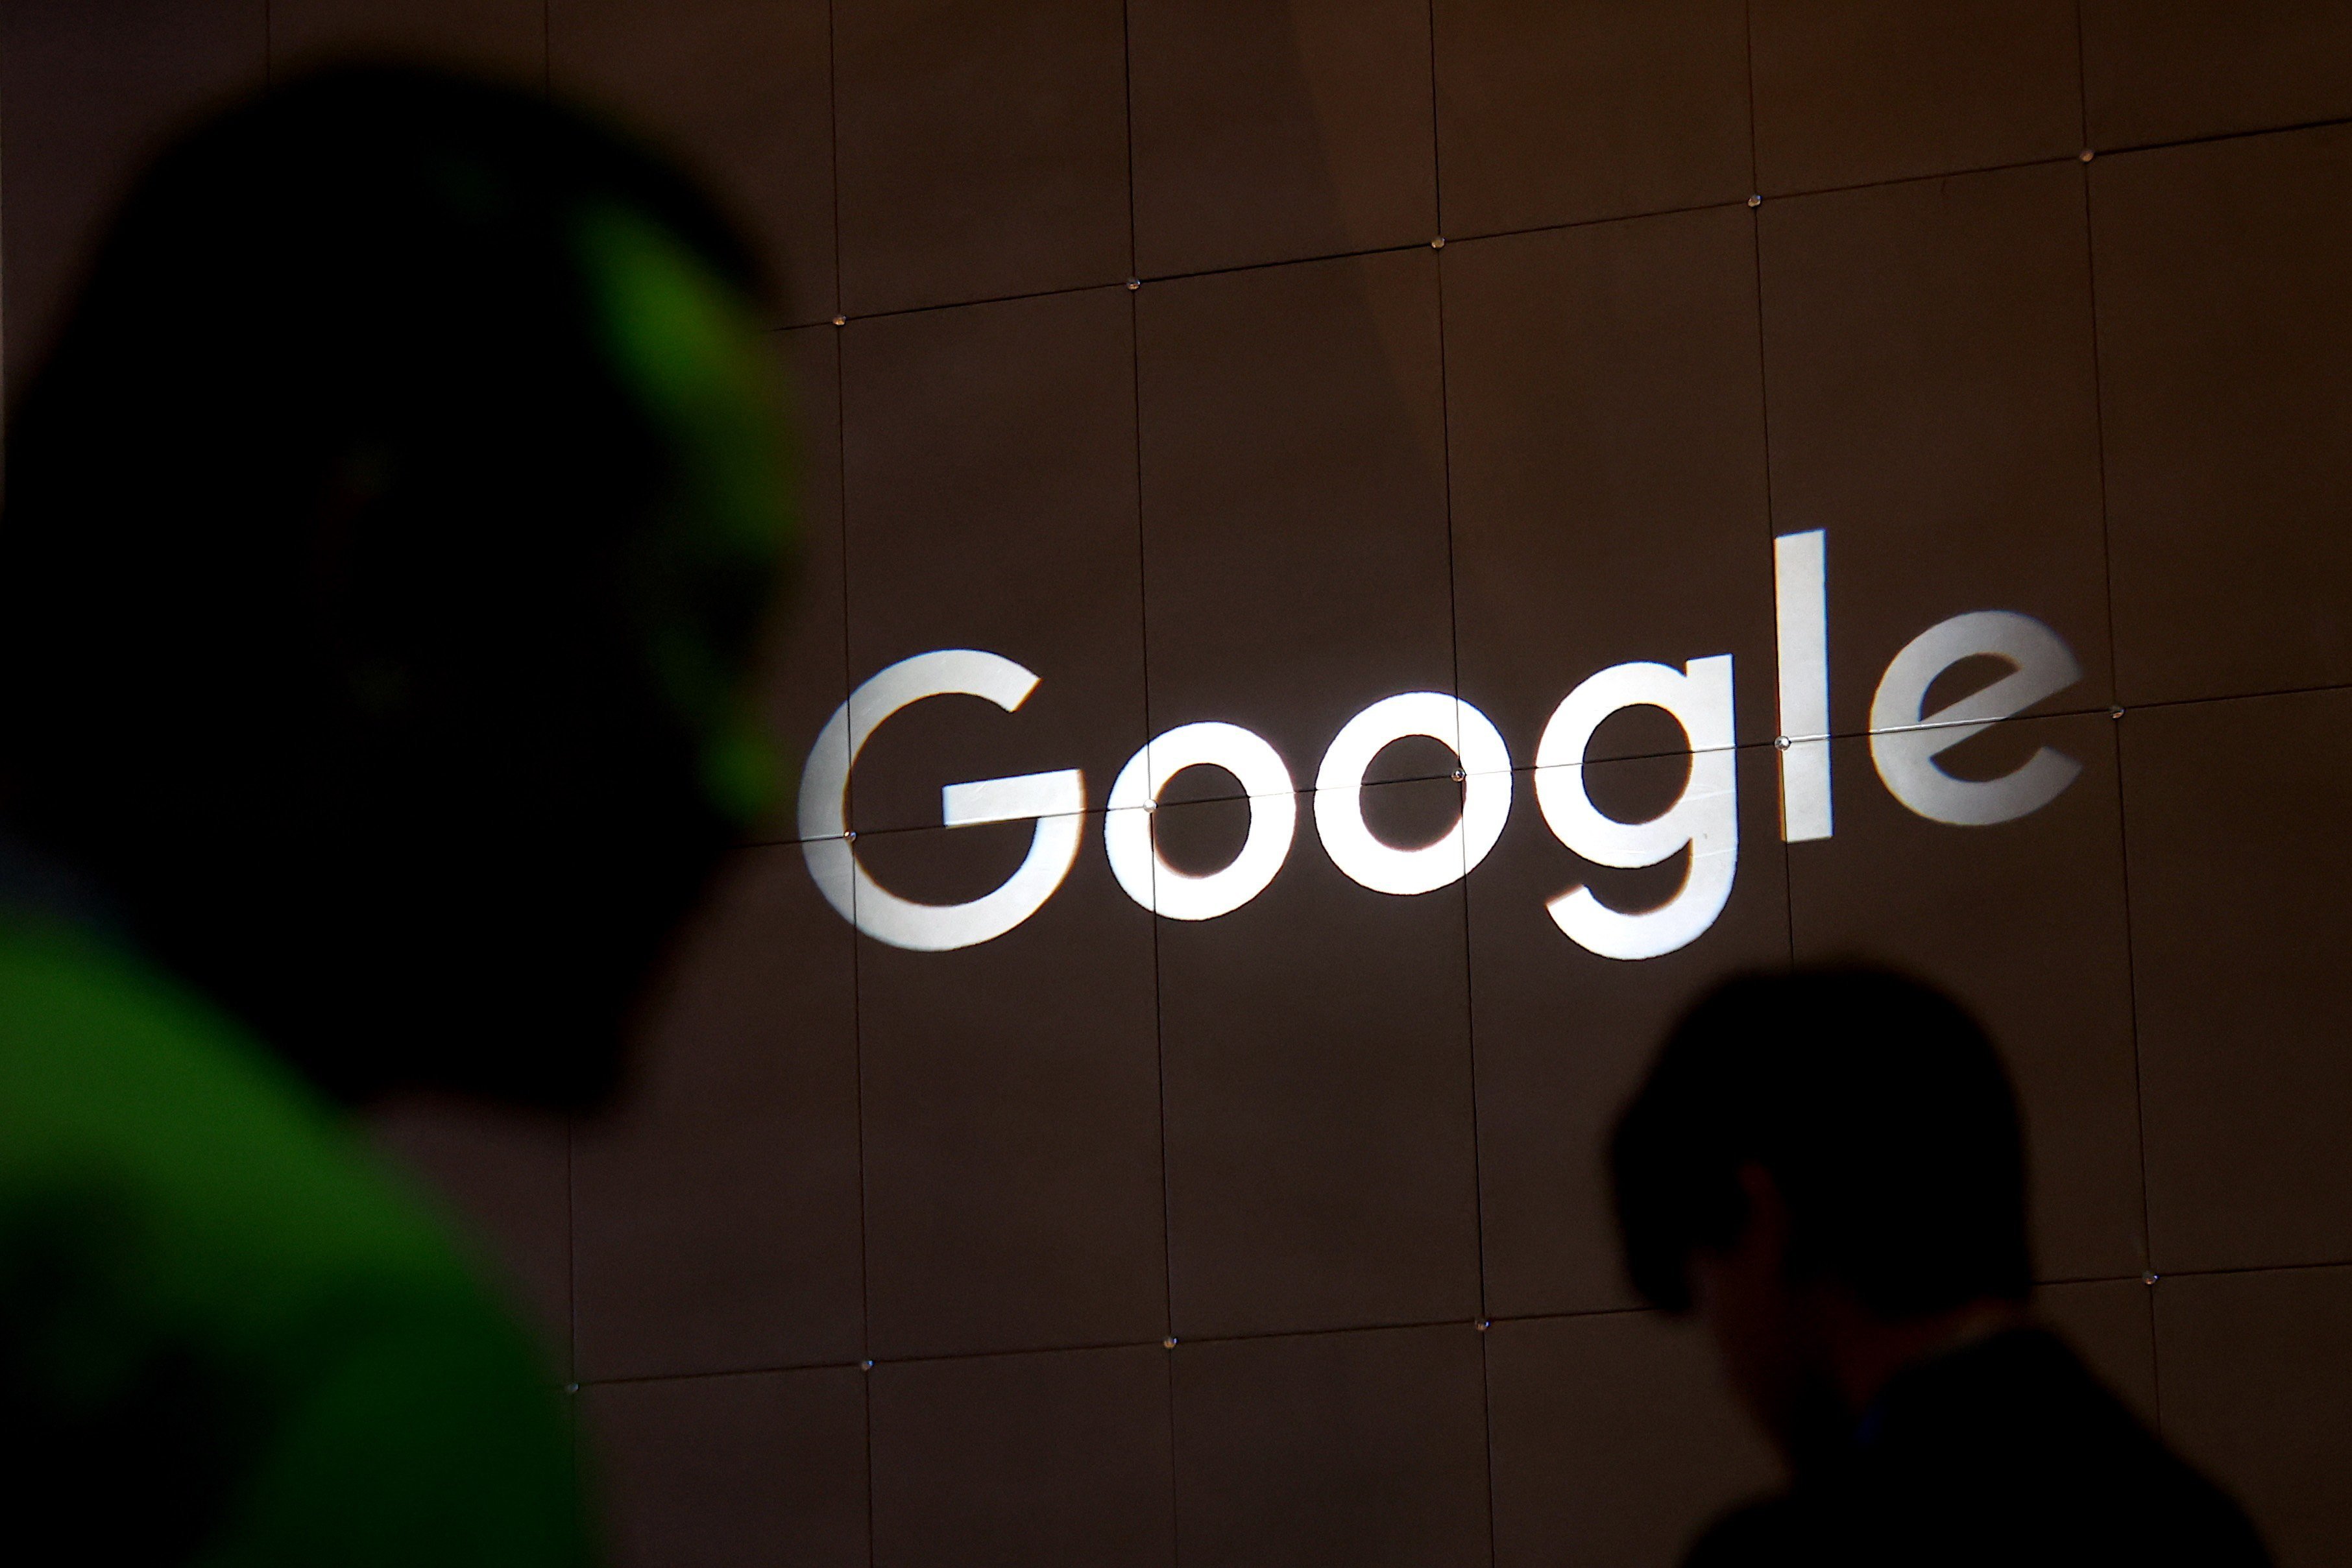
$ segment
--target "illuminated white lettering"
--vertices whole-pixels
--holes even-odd
[[[874,881],[856,858],[846,828],[846,790],[856,757],[878,724],[906,706],[933,695],[964,695],[985,698],[1009,713],[1017,709],[1038,683],[1038,676],[1012,660],[983,651],[959,649],[924,653],[890,665],[857,687],[824,727],[803,770],[798,808],[803,853],[814,879],[833,907],[865,934],[892,946],[920,951],[944,951],[984,943],[1011,931],[1040,909],[1066,876],[1079,846],[1085,801],[1083,775],[1073,769],[949,785],[942,789],[942,820],[948,827],[1034,819],[1030,848],[1021,865],[1004,883],[979,899],[954,905],[927,905],[892,894]]]
[[[1178,727],[1147,743],[1121,769],[1109,794],[1104,829],[1105,850],[1118,884],[1139,904],[1171,919],[1208,920],[1237,909],[1262,892],[1283,865],[1295,835],[1297,807],[1293,782],[1286,768],[1271,745],[1246,728],[1226,723],[1204,722]],[[1157,852],[1151,820],[1160,794],[1175,774],[1192,767],[1216,767],[1234,777],[1247,800],[1250,823],[1244,844],[1233,862],[1214,873],[1194,876],[1173,868]]]
[[[1824,530],[1780,536],[1775,542],[1776,627],[1778,645],[1780,769],[1782,838],[1790,842],[1829,838],[1833,831],[1829,716]]]
[[[1692,660],[1680,670],[1654,663],[1618,664],[1588,677],[1555,707],[1536,748],[1534,789],[1547,825],[1564,845],[1596,865],[1637,869],[1688,855],[1675,894],[1655,909],[1629,914],[1605,906],[1588,885],[1571,886],[1545,905],[1559,930],[1592,953],[1622,960],[1657,956],[1693,943],[1718,919],[1736,880],[1738,836],[1733,662],[1728,654]],[[1066,880],[1080,846],[1087,800],[1083,773],[1066,768],[947,785],[940,798],[945,827],[1030,821],[1034,826],[1022,865],[994,892],[961,904],[930,906],[882,889],[859,863],[845,821],[849,776],[866,737],[898,709],[933,695],[967,695],[1017,711],[1039,678],[1015,662],[984,651],[949,648],[905,659],[873,675],[830,717],[804,767],[799,810],[804,858],[824,896],[861,931],[896,946],[938,951],[981,944],[1010,932],[1039,910]],[[1376,701],[1349,721],[1327,747],[1314,782],[1313,817],[1326,853],[1345,876],[1375,892],[1406,897],[1440,889],[1468,874],[1496,845],[1509,815],[1515,786],[1510,751],[1495,725],[1477,708],[1448,694],[1413,691]],[[1279,874],[1297,835],[1299,803],[1288,766],[1262,736],[1213,720],[1176,727],[1148,742],[1118,771],[1104,811],[1103,847],[1117,883],[1139,905],[1171,920],[1208,921],[1246,905]],[[1915,637],[1889,664],[1872,696],[1868,737],[1875,769],[1890,792],[1911,811],[1937,822],[1979,826],[2020,818],[2054,800],[2080,774],[2080,764],[2046,745],[2005,777],[1979,782],[1952,777],[1936,760],[1943,752],[2081,679],[2075,655],[2050,627],[2021,612],[1984,610],[1949,618]],[[1833,831],[1825,531],[1778,536],[1773,554],[1781,836],[1791,843],[1829,838]],[[1587,789],[1586,755],[1596,729],[1616,711],[1654,705],[1680,724],[1691,759],[1676,800],[1647,821],[1622,822],[1599,810]],[[1453,750],[1462,788],[1459,817],[1437,841],[1408,849],[1381,842],[1365,822],[1366,777],[1382,749],[1408,737],[1431,737]],[[1250,810],[1247,837],[1229,864],[1200,875],[1178,870],[1160,854],[1154,825],[1161,794],[1180,771],[1213,767],[1232,776]],[[1929,688],[1947,669],[1978,656],[2001,660],[2010,672],[1975,694],[1923,715]]]
[[[2045,745],[2015,771],[1987,781],[1962,780],[1948,774],[1933,760],[1938,754],[2079,680],[2081,668],[2065,643],[2039,620],[2010,611],[1980,611],[1952,617],[1923,632],[1895,655],[1879,683],[1871,708],[1871,750],[1878,773],[1892,795],[1925,819],[1959,825],[1990,825],[2023,816],[2054,800],[2079,775],[2081,764]],[[1920,712],[1929,687],[1940,673],[1966,658],[1994,656],[2012,665],[2011,674],[1929,716]]]
[[[1542,734],[1536,759],[1536,796],[1547,823],[1564,845],[1596,864],[1627,868],[1653,865],[1687,849],[1690,854],[1683,883],[1667,904],[1649,912],[1627,914],[1607,908],[1581,883],[1548,902],[1547,909],[1564,934],[1599,956],[1632,960],[1661,956],[1692,943],[1713,924],[1727,900],[1736,875],[1738,843],[1737,779],[1730,654],[1691,660],[1681,672],[1654,663],[1629,663],[1606,668],[1583,682],[1559,705]],[[1681,725],[1691,753],[1688,776],[1675,802],[1657,817],[1637,823],[1621,822],[1601,813],[1591,800],[1584,779],[1585,754],[1598,725],[1622,708],[1646,705],[1663,708]]]
[[[1444,694],[1420,692],[1393,696],[1370,705],[1344,726],[1327,750],[1318,776],[1314,809],[1318,833],[1332,862],[1352,880],[1371,890],[1401,896],[1434,891],[1464,876],[1491,851],[1507,819],[1513,788],[1508,751],[1496,726],[1474,706]],[[1380,841],[1364,822],[1361,799],[1365,775],[1377,754],[1395,740],[1416,736],[1434,738],[1453,748],[1464,775],[1461,816],[1441,839],[1419,848],[1399,849]]]

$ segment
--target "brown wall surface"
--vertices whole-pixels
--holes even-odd
[[[823,902],[789,833],[747,851],[689,945],[628,1104],[576,1130],[407,1106],[383,1133],[473,1211],[569,1370],[627,1561],[648,1563],[1666,1563],[1711,1511],[1772,1478],[1690,1330],[1636,1309],[1613,1259],[1596,1151],[1664,1020],[1729,969],[1873,953],[1942,980],[1982,1012],[2008,1051],[2030,1120],[2042,1305],[2122,1391],[2245,1499],[2289,1564],[2352,1559],[2352,5],[2254,0],[5,0],[0,6],[0,276],[11,385],[37,363],[104,210],[156,139],[207,104],[337,51],[437,52],[617,107],[695,159],[778,256],[793,300],[776,332],[808,437],[812,561],[774,708],[797,755],[855,683],[925,649],[991,649],[1043,677],[1017,713],[948,697],[896,716],[857,759],[855,851],[880,886],[935,904],[979,896],[1021,862],[1027,825],[941,826],[943,783],[1080,768],[1092,815],[1067,882],[1031,920],[984,946],[918,953],[857,935]],[[1155,920],[1113,880],[1099,827],[1108,783],[1146,737],[1199,719],[1243,724],[1272,742],[1304,792],[1334,731],[1373,699],[1457,691],[1498,725],[1518,769],[1509,825],[1469,875],[1409,898],[1369,891],[1331,862],[1305,796],[1287,863],[1256,900],[1216,920]],[[1628,910],[1671,895],[1675,874],[1584,862],[1546,831],[1529,767],[1551,706],[1604,664],[1734,656],[1739,862],[1723,914],[1692,944],[1639,962],[1584,951],[1542,909],[1580,881]],[[1983,779],[2049,746],[2082,769],[2042,810],[1989,827],[1927,821],[1882,787],[1865,731],[1879,672],[1927,626],[1985,608],[2038,617],[2080,661],[2077,682],[1945,759]],[[1786,844],[1778,831],[1773,538],[1826,529],[1834,835]],[[1386,752],[1364,810],[1398,844],[1437,837],[1457,810],[1451,757],[1426,743]],[[1630,820],[1675,798],[1683,738],[1626,718],[1595,738],[1593,798]],[[1234,855],[1248,809],[1189,774],[1158,816],[1164,854],[1197,873]]]

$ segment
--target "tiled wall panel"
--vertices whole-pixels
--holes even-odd
[[[1217,717],[1257,729],[1285,756],[1294,778],[1310,783],[1322,750],[1343,722],[1367,702],[1401,690],[1451,690],[1454,674],[1447,529],[1439,256],[1425,249],[1147,284],[1136,296],[1147,639],[1153,728]]]
[[[1629,659],[1669,663],[1729,653],[1753,676],[1739,689],[1743,738],[1761,741],[1777,733],[1767,672],[1773,659],[1770,543],[1753,225],[1745,211],[1732,207],[1465,243],[1445,252],[1446,390],[1457,637],[1464,695],[1500,724],[1525,765],[1555,704],[1589,672]]]
[[[547,66],[546,0],[406,0],[395,5],[371,0],[269,0],[267,5],[272,75],[352,57],[390,57],[456,66],[535,86],[543,80]]]
[[[1164,1568],[1174,1560],[1168,1350],[1144,1346],[877,1365],[872,1376],[875,1564],[910,1568],[950,1563],[1016,1568],[1045,1563],[1084,1563],[1120,1568]]]
[[[2257,131],[2342,118],[2352,110],[2352,12],[2327,0],[2081,0],[2084,99],[2091,146],[2102,149]]]
[[[1780,530],[1828,529],[1832,725],[1841,734],[1865,730],[1878,674],[1908,641],[1947,615],[1995,607],[2029,612],[2059,632],[2084,673],[2053,706],[2105,707],[2110,684],[2090,265],[2080,169],[2063,163],[1768,202],[1759,213],[1774,525]]]
[[[856,322],[841,332],[850,679],[859,683],[896,661],[932,648],[982,648],[1013,659],[1040,676],[1041,685],[1010,715],[976,697],[951,697],[919,704],[878,731],[858,759],[852,824],[861,831],[940,824],[943,785],[1055,767],[1085,769],[1098,805],[1116,769],[1144,737],[1145,701],[1131,327],[1125,290],[1093,290]]]
[[[1607,0],[1441,0],[1433,7],[1444,232],[1459,237],[1737,201],[1752,188],[1746,8],[1736,0],[1656,0],[1636,11]]]
[[[837,312],[835,260],[830,7],[822,0],[715,0],[683,7],[658,0],[543,0],[550,81],[560,92],[594,98],[669,146],[725,198],[734,216],[753,234],[782,284],[785,321],[826,321]]]
[[[1426,0],[1314,0],[1276,7],[1246,0],[1138,0],[1129,10],[1137,271],[1151,277],[1425,242],[1438,233],[1430,64],[1430,14]]]
[[[2352,536],[2337,524],[2352,497],[2352,453],[2341,437],[2352,400],[2352,308],[2338,283],[2352,257],[2352,127],[2338,126],[2119,154],[2095,162],[2091,180],[2118,695],[2127,704],[2260,693],[2352,680],[2352,622],[2342,612],[2352,589]]]
[[[1733,1404],[1721,1383],[1713,1348],[1697,1327],[1647,1312],[1614,1312],[1495,1323],[1486,1335],[1496,1565],[1511,1568],[1561,1563],[1622,1564],[1672,1563],[1686,1542],[1692,1522],[1770,1488],[1780,1479],[1779,1463]]]
[[[1474,1317],[1478,1306],[1477,1220],[1463,893],[1459,886],[1403,899],[1349,881],[1314,842],[1300,841],[1273,886],[1244,908],[1213,922],[1164,922],[1158,937],[1173,1317],[1177,1335],[1255,1333]],[[1366,791],[1418,794],[1445,813],[1458,788],[1447,779],[1388,783]],[[1213,803],[1164,806],[1168,818],[1209,811]]]
[[[2342,1155],[2352,1134],[2352,1052],[2346,1050],[2345,1017],[2352,1002],[2339,912],[2352,852],[2338,827],[2352,799],[2352,694],[2339,690],[2230,703],[2208,703],[2131,711],[2122,722],[2139,1044],[2146,1103],[2147,1199],[2153,1263],[2158,1273],[2352,1260],[2352,1173]]]
[[[578,1396],[583,1474],[600,1481],[612,1553],[625,1568],[855,1568],[870,1562],[866,1496],[866,1401],[863,1373],[850,1367],[593,1385]]]
[[[932,955],[860,938],[857,955],[858,1033],[863,1066],[869,1354],[885,1357],[1140,1342],[1165,1336],[1167,1308],[1151,925],[1090,853],[1050,904],[1020,929],[984,946]],[[877,881],[908,896],[943,904],[974,896],[1003,880],[1023,854],[1023,824],[863,834],[858,847]]]
[[[744,850],[690,936],[659,1001],[625,1104],[580,1128],[572,1171],[575,1317],[580,1375],[593,1379],[845,1363],[863,1354],[862,1247],[856,1025],[850,935],[811,887],[796,844]]]
[[[1454,1568],[1489,1561],[1490,1542],[1479,1334],[1467,1324],[1178,1345],[1173,1367],[1179,1558],[1242,1567],[1344,1562],[1384,1568]]]
[[[760,692],[782,779],[791,779],[828,719],[848,695],[845,521],[842,491],[843,444],[840,420],[841,332],[828,325],[775,333],[788,409],[795,423],[801,546],[793,580],[777,601],[761,653]],[[796,790],[783,791],[752,836],[763,840],[793,839],[798,835]]]
[[[2018,1079],[2035,1164],[2036,1305],[2126,1399],[2248,1500],[2288,1564],[2344,1560],[2352,1070],[2342,1027],[2352,648],[2352,318],[2344,307],[2352,165],[2352,26],[2339,6],[2278,0],[1979,0],[1897,7],[1820,0],[271,0],[0,2],[0,299],[11,397],[52,338],[98,225],[149,148],[204,104],[337,55],[425,55],[601,105],[696,163],[771,257],[803,457],[803,561],[761,674],[789,777],[854,685],[929,649],[989,649],[1041,677],[1016,710],[947,695],[893,716],[859,757],[847,821],[874,890],[941,905],[984,894],[1024,860],[1030,824],[945,827],[943,786],[1068,768],[1085,778],[1074,869],[1034,918],[982,946],[926,954],[857,933],[817,894],[789,805],[756,832],[664,981],[631,1093],[573,1129],[408,1104],[381,1118],[378,1141],[466,1215],[580,1390],[582,1443],[622,1563],[1667,1563],[1716,1509],[1775,1479],[1695,1331],[1628,1308],[1600,1165],[1612,1115],[1675,1012],[1724,974],[1860,953],[1944,982],[1989,1020]],[[1643,961],[1594,956],[1545,912],[1574,886],[1630,913],[1675,897],[1688,856],[1627,869],[1580,858],[1546,824],[1536,746],[1556,703],[1605,664],[1733,657],[1738,869],[1721,915],[1686,947]],[[1402,691],[1460,694],[1499,727],[1515,804],[1491,853],[1436,891],[1381,894],[1344,873],[1318,827],[1318,765],[1350,715]],[[1992,778],[2048,746],[2081,771],[2043,810],[1988,828],[1929,821],[1889,793],[1864,732],[1887,662],[1930,624],[1988,608],[2039,617],[2079,664],[2074,682],[1942,758],[1961,778]],[[1139,904],[1239,851],[1252,810],[1215,768],[1180,773],[1145,834],[1165,865],[1122,887],[1104,849],[1108,791],[1149,736],[1209,719],[1262,734],[1297,785],[1296,837],[1265,892],[1219,919],[1156,918]],[[1782,843],[1772,538],[1825,529],[1834,834]],[[1391,746],[1347,806],[1396,849],[1437,840],[1464,799],[1450,735]],[[1581,785],[1625,821],[1670,807],[1691,768],[1673,719],[1635,708],[1595,735]]]
[[[2062,157],[2082,146],[2076,16],[2070,0],[1953,0],[1931,5],[1855,5],[1845,0],[1753,0],[1748,8],[1759,192],[1770,194],[1856,185]]]
[[[2157,1339],[2163,1375],[2164,1431],[2193,1459],[2231,1479],[2284,1568],[2314,1568],[2342,1561],[2344,1542],[2352,1537],[2352,1496],[2344,1485],[2344,1456],[2352,1444],[2352,1269],[2335,1267],[2166,1278],[2155,1288]]]
[[[877,0],[834,6],[834,76],[843,307],[854,315],[1117,281],[1131,273],[1123,20],[1118,0]]]

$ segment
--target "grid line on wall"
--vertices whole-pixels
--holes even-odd
[[[2092,188],[2093,152],[2084,57],[2082,3],[2075,0],[2078,102],[2082,144],[2080,184],[2084,224],[2084,264],[2087,294],[2095,451],[2098,477],[2098,501],[2109,677],[2116,700],[2112,711],[2117,721],[2125,717],[2116,631],[2113,530],[2107,475],[2105,393],[2099,315],[2095,209]],[[2140,1206],[2140,1244],[2144,1275],[2152,1284],[2155,1251],[2148,1178],[2146,1076],[2138,1012],[2137,946],[2134,938],[2129,839],[2128,783],[2120,723],[2111,732],[2116,774],[2117,855],[2121,889],[2126,1019],[2132,1043],[2134,1121]],[[2152,1290],[2146,1298],[2150,1385],[2157,1420],[2160,1427],[2163,1416],[2162,1366],[2157,1345],[2157,1302]]]
[[[1351,1323],[1234,1334],[1204,1334],[1182,1340],[1178,1347],[1255,1343],[1443,1329],[1475,1328],[1478,1320],[1440,1319],[1390,1322]],[[1027,1357],[1164,1348],[1151,1340],[1068,1343],[873,1358],[873,1368],[1011,1360]],[[577,1386],[587,1388],[782,1375],[807,1372],[860,1370],[866,1363],[835,1360],[779,1363],[582,1379]],[[2147,1293],[2152,1300],[2168,1281],[2318,1273],[2352,1269],[2352,1258],[2299,1262],[2176,1270],[2165,1272]],[[1486,1321],[1495,1326],[1668,1316],[1647,1306],[1621,1305],[1501,1314]],[[2035,1290],[2096,1285],[2146,1284],[2145,1275],[2124,1273],[2056,1277],[2034,1281]]]
[[[1129,262],[1129,371],[1133,444],[1139,656],[1141,672],[1142,731],[1147,742],[1158,732],[1152,707],[1149,577],[1150,546],[1145,500],[1143,421],[1140,368],[1140,273],[1137,240],[1131,0],[1121,0],[1123,100],[1125,110]],[[1160,921],[1151,921],[1151,989],[1163,1273],[1163,1348],[1175,1349],[1173,1231],[1175,1220],[1170,1166],[1164,997]],[[1175,1362],[1171,1354],[1163,1358],[1166,1432],[1169,1457],[1167,1501],[1171,1561],[1181,1563],[1181,1513],[1177,1476],[1178,1434]],[[1157,880],[1157,856],[1150,870]]]
[[[2062,155],[1956,166],[1926,173],[1869,181],[1802,187],[1776,193],[1768,199],[1777,204],[1824,196],[1932,183],[1948,180],[2079,163],[2079,152]],[[1729,200],[1635,208],[1596,216],[1446,235],[1448,245],[1553,234],[1694,213],[1728,210],[1748,205],[1747,197]],[[1173,282],[1421,251],[1427,242],[1415,241],[1197,268],[1130,275],[1144,284]],[[850,314],[845,319],[856,321],[887,319],[1097,291],[1124,284],[1124,279],[1107,278],[1077,284],[984,295]],[[2285,125],[2154,141],[2096,150],[2098,157],[2130,156],[2185,147],[2244,141],[2352,124],[2352,116],[2338,116]]]
[[[831,211],[835,460],[839,512],[836,523],[841,566],[842,688],[845,694],[855,685],[849,482],[847,465],[847,336],[844,330],[842,249],[837,0],[825,0],[829,197]],[[853,936],[847,953],[858,1199],[858,1333],[861,1370],[871,1369],[870,1176],[866,1140],[866,1062],[859,942]],[[868,1568],[875,1563],[874,1424],[871,1378],[860,1380],[861,1432],[865,1475],[865,1555]]]
[[[1757,392],[1764,464],[1764,513],[1767,552],[1773,552],[1779,529],[1772,474],[1771,409],[1769,383],[1764,272],[1761,247],[1762,201],[1758,162],[1753,42],[1753,0],[1747,0],[1742,8],[1742,51],[1746,70],[1749,188],[1748,206],[1757,350],[1756,363]],[[1773,846],[1780,860],[1787,960],[1791,967],[1796,962],[1797,924],[1792,862],[1788,844],[1776,834]],[[1781,722],[1776,697],[1774,727],[1777,735]],[[1780,768],[1776,761],[1774,771],[1777,784]]]
[[[1465,867],[1461,910],[1465,1060],[1470,1135],[1473,1239],[1477,1278],[1479,1408],[1488,1563],[1495,1563],[1499,1533],[1496,1505],[1491,1358],[1486,1335],[1489,1322],[1484,1143],[1480,1134],[1476,967],[1473,958],[1475,906],[1467,893]],[[1458,555],[1454,527],[1451,393],[1446,314],[1442,89],[1437,63],[1438,6],[1430,0],[1425,9],[1429,31],[1429,90],[1434,263],[1440,477],[1446,553],[1447,632],[1451,691],[1462,689]]]

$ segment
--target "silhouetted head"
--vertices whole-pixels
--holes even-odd
[[[531,1103],[584,1104],[609,1090],[627,1016],[667,937],[764,793],[769,758],[743,681],[791,528],[784,457],[752,263],[725,223],[669,168],[625,139],[530,96],[415,71],[336,71],[279,89],[199,130],[160,159],[123,207],[72,318],[12,426],[0,552],[0,805],[16,830],[97,879],[150,951],[238,1012],[317,1080],[341,1094],[433,1084]]]
[[[2030,1282],[2021,1146],[2014,1098],[2004,1070],[1982,1030],[1957,1003],[1917,981],[1867,968],[1832,968],[1739,977],[1711,991],[1675,1025],[1643,1085],[1619,1119],[1610,1154],[1617,1214],[1633,1282],[1652,1304],[1680,1312],[1692,1306],[1686,1267],[1695,1251],[1731,1247],[1749,1218],[1738,1172],[1751,1162],[1769,1173],[1790,1208],[1792,1270],[1843,1281],[1870,1308],[1891,1319],[1938,1311],[1981,1297],[2023,1298]]]
[[[2030,1284],[2023,1161],[2015,1099],[2000,1062],[1980,1029],[1955,1002],[1922,984],[1882,971],[1842,967],[1737,977],[1707,995],[1674,1029],[1649,1076],[1619,1121],[1610,1153],[1616,1211],[1632,1281],[1651,1304],[1679,1312],[1698,1306],[1722,1346],[1735,1386],[1790,1451],[1857,1413],[1854,1396],[1971,1310],[2022,1302]]]

